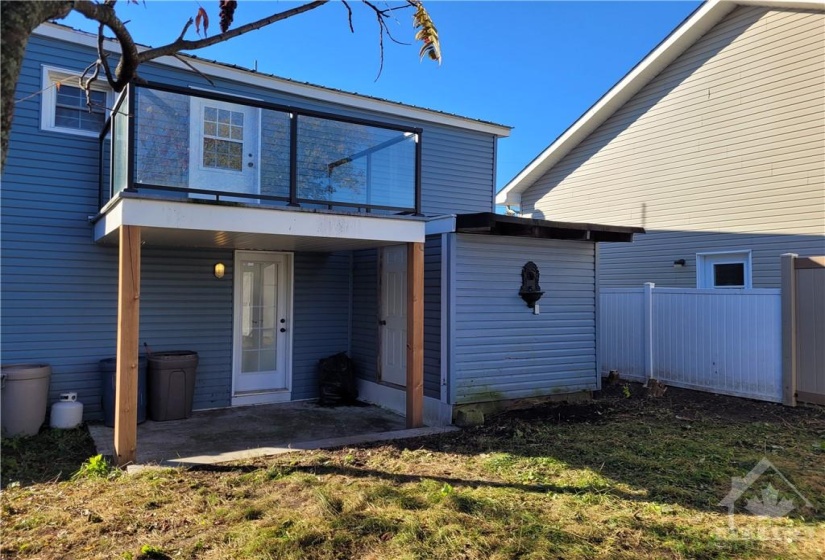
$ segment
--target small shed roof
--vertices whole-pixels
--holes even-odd
[[[469,214],[461,214],[456,217],[456,233],[466,233],[525,237],[545,239],[557,239],[584,240],[596,242],[631,242],[635,233],[645,233],[644,229],[639,227],[617,226],[544,220],[497,214],[490,212]]]

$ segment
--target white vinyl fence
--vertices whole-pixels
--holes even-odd
[[[725,290],[657,288],[651,283],[641,288],[606,288],[601,290],[599,346],[602,374],[617,370],[621,378],[642,381],[653,378],[674,386],[776,402],[782,402],[782,362],[781,295],[778,289]]]

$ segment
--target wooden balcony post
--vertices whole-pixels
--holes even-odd
[[[406,424],[408,428],[423,427],[423,372],[424,304],[424,243],[408,243],[407,248],[407,366],[406,389]]]
[[[121,226],[120,233],[118,280],[118,306],[116,384],[114,439],[115,454],[118,466],[123,466],[136,461],[136,445],[138,389],[140,269],[141,245],[141,232],[138,226]]]

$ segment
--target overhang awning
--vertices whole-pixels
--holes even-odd
[[[561,222],[496,214],[491,212],[469,214],[461,214],[456,217],[456,233],[464,233],[554,239],[583,240],[595,242],[631,242],[634,233],[646,233],[643,228],[637,227],[604,225],[584,223]]]
[[[430,218],[418,216],[344,213],[330,210],[266,206],[244,203],[227,203],[221,204],[193,199],[170,199],[130,193],[122,193],[110,202],[94,220],[94,239],[97,243],[114,245],[118,244],[118,231],[121,226],[137,226],[141,228],[143,242],[148,246],[215,248],[295,251],[340,251],[414,242],[421,243],[436,223],[452,221],[452,217]]]

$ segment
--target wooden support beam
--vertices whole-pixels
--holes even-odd
[[[121,226],[120,231],[118,282],[118,311],[116,385],[114,439],[114,447],[118,466],[123,466],[136,461],[137,414],[138,394],[140,267],[141,245],[141,232],[138,226]]]
[[[407,248],[407,367],[406,390],[406,423],[408,428],[414,428],[423,426],[423,400],[424,326],[424,243],[408,243]]]

